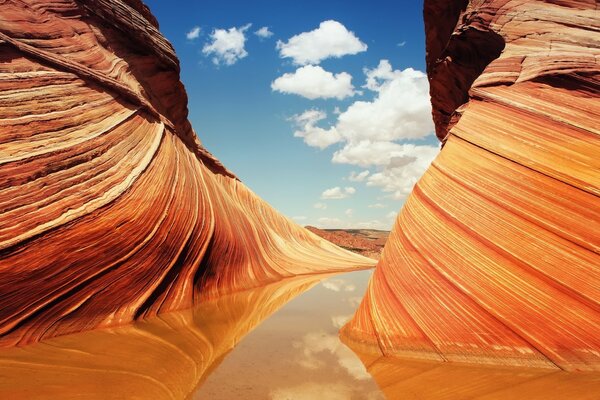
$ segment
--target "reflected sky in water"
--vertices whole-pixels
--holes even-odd
[[[385,399],[357,355],[339,340],[338,330],[353,314],[364,293],[372,271],[359,271],[331,277],[322,281],[311,289],[292,300],[245,337],[243,341],[233,350],[207,379],[194,395],[193,399],[207,399],[222,400],[235,398],[284,400],[289,399],[341,399]]]
[[[54,338],[30,346],[0,349],[0,399],[136,399],[283,400],[373,400],[386,398],[394,400],[444,400],[467,399],[490,400],[561,400],[566,399],[599,400],[600,374],[567,373],[553,370],[487,367],[393,359],[362,353],[356,348],[351,349],[338,340],[338,330],[353,314],[364,294],[371,270],[334,275],[319,275],[296,277],[201,303],[193,309],[164,314],[126,326],[85,332]]]

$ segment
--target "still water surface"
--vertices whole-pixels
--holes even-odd
[[[194,399],[228,400],[237,398],[282,400],[287,399],[330,399],[334,400],[351,399],[384,399],[376,384],[357,355],[339,340],[338,331],[354,313],[365,291],[371,271],[367,270],[327,277],[310,289],[289,302],[245,337],[241,342],[212,373],[194,395]]]
[[[193,309],[165,314],[126,326],[92,331],[50,339],[34,345],[0,350],[0,399],[194,399],[351,400],[355,399],[442,400],[469,399],[490,400],[575,399],[600,400],[600,375],[516,368],[501,368],[400,360],[355,353],[338,340],[338,330],[352,315],[364,293],[371,270],[350,273],[298,277],[203,302]]]

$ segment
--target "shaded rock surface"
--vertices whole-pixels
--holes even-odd
[[[359,310],[342,332],[346,342],[380,355],[459,362],[533,366],[571,370],[600,370],[600,147],[600,14],[597,1],[426,0],[424,11],[427,41],[427,67],[437,136],[445,143],[441,152],[418,183],[400,213]]]
[[[0,346],[22,344],[73,332],[128,323],[137,318],[189,307],[198,299],[266,284],[293,275],[370,266],[373,261],[337,247],[284,218],[247,188],[203,147],[187,119],[187,96],[179,78],[179,65],[172,46],[159,32],[156,20],[139,0],[26,0],[5,0],[0,4]]]

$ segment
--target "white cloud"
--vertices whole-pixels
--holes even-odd
[[[305,216],[293,216],[292,219],[296,221],[303,221],[307,219],[307,217]]]
[[[383,219],[375,219],[367,221],[361,221],[354,225],[357,229],[368,229],[387,230],[391,230],[398,214],[398,211],[392,211],[387,213]],[[382,207],[374,207],[368,206],[374,208],[384,208]]]
[[[186,37],[188,40],[192,40],[197,39],[200,35],[201,30],[199,26],[196,26],[186,33]]]
[[[326,118],[326,114],[322,111],[314,109],[312,110],[308,110],[303,113],[292,116],[289,120],[293,121],[299,129],[294,132],[294,136],[303,138],[304,142],[311,147],[317,147],[323,149],[341,140],[340,136],[335,129],[325,129],[316,126],[316,123]]]
[[[342,229],[347,227],[347,223],[346,223],[339,219],[338,218],[322,217],[317,220],[317,227],[323,229]]]
[[[316,209],[320,209],[324,210],[327,209],[327,204],[323,203],[316,203],[312,206]]]
[[[348,197],[355,193],[356,189],[353,187],[349,187],[341,188],[340,186],[327,189],[321,194],[321,199],[343,199]]]
[[[403,42],[400,42],[396,45],[399,47],[404,47],[406,43],[406,41],[401,41]]]
[[[294,135],[304,138],[306,144],[323,149],[335,143],[343,143],[342,147],[334,152],[332,159],[333,163],[356,165],[365,168],[375,167],[375,171],[363,177],[368,186],[380,187],[394,199],[402,199],[411,191],[414,184],[424,172],[439,151],[439,146],[421,145],[406,142],[423,138],[432,134],[434,130],[431,114],[427,77],[424,73],[410,68],[395,71],[387,60],[381,60],[376,68],[364,70],[366,81],[364,87],[375,94],[373,101],[356,101],[337,117],[337,123],[327,128],[318,127],[318,123],[326,118],[326,113],[318,110],[309,110],[310,114],[300,114],[306,117],[310,116]],[[360,174],[351,174],[351,178],[360,181]]]
[[[357,174],[355,171],[353,171],[351,172],[349,178],[348,176],[348,180],[356,182],[361,182],[365,180],[366,178],[370,173],[370,171],[369,170],[365,170]]]
[[[318,64],[321,60],[332,57],[341,57],[345,55],[353,55],[367,50],[367,45],[360,41],[353,32],[347,30],[345,26],[338,22],[333,20],[320,22],[319,28],[309,32],[304,32],[292,37],[285,43],[281,41],[277,41],[277,48],[282,58],[291,58],[295,64],[301,65],[312,64]]]
[[[383,204],[379,203],[374,203],[376,204],[372,204],[368,205],[368,208],[378,208],[376,209],[386,208],[387,206]]]
[[[264,26],[254,32],[254,34],[263,39],[270,38],[272,35],[273,37],[273,32],[271,32],[267,26]]]
[[[429,98],[428,83],[426,76],[423,72],[408,68],[402,71],[392,70],[391,66],[387,60],[381,60],[380,64],[372,70],[364,69],[367,77],[365,87],[377,93],[374,101],[356,101],[338,116],[337,124],[325,130],[347,142],[357,143],[361,141],[380,142],[423,138],[431,134],[434,128],[431,116],[431,106]],[[325,112],[319,111],[323,117],[313,122],[313,124],[326,117]]]
[[[366,229],[387,230],[391,230],[392,223],[387,221],[383,221],[376,219],[372,220],[359,222],[354,226],[358,229]]]
[[[340,341],[337,334],[333,334],[322,331],[308,333],[304,336],[301,341],[293,342],[294,347],[302,350],[302,354],[298,360],[298,364],[306,369],[315,370],[328,368],[328,366],[323,360],[323,353],[335,356],[340,367],[357,380],[367,380],[372,378],[359,358],[346,346]],[[324,399],[337,399],[338,397],[331,397],[323,392],[319,393],[315,393],[315,398]],[[349,393],[344,397],[339,397],[347,400],[354,397]],[[287,399],[298,399],[304,397],[287,397]]]
[[[396,70],[392,71],[389,62],[382,60],[377,68],[370,70],[365,70],[367,81],[365,87],[377,93],[376,98],[372,101],[356,101],[344,112],[338,118],[337,130],[348,140],[356,141],[366,139],[374,141],[387,141],[403,139],[415,139],[422,138],[432,133],[434,129],[431,116],[431,108],[427,77],[423,72],[408,68],[402,71]]]
[[[313,100],[319,98],[336,98],[340,100],[355,95],[354,87],[351,82],[352,76],[344,71],[335,75],[319,66],[307,65],[299,68],[294,73],[287,73],[276,79],[271,83],[272,90],[287,94],[295,94]]]
[[[339,315],[331,317],[332,323],[335,328],[340,329],[351,319],[353,315],[351,314],[349,315]]]
[[[211,42],[205,44],[202,51],[206,55],[213,55],[212,62],[217,65],[224,64],[229,66],[234,64],[239,60],[247,56],[248,54],[244,47],[246,40],[245,32],[250,28],[251,24],[247,24],[239,28],[235,27],[227,29],[215,29],[210,35]]]
[[[344,291],[347,292],[351,292],[356,290],[356,286],[348,282],[347,280],[339,278],[334,278],[324,281],[321,285],[327,289],[336,292]]]
[[[347,210],[346,208],[345,215],[348,217],[352,217],[353,213],[354,213],[353,209],[349,208]]]
[[[371,175],[367,181],[367,186],[381,187],[383,191],[391,194],[391,197],[397,200],[404,199],[411,192],[414,185],[429,166],[439,152],[439,147],[435,146],[421,146],[405,144],[400,151],[390,150],[391,156],[389,163],[383,167],[380,171]]]

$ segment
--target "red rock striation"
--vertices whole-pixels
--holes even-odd
[[[597,1],[426,0],[424,13],[427,36],[427,65],[436,131],[445,146],[414,189],[400,213],[359,310],[341,334],[349,344],[375,354],[446,361],[535,366],[573,370],[600,370],[600,103],[600,12]]]
[[[0,398],[13,400],[56,399],[138,399],[167,400],[193,398],[197,389],[243,338],[259,324],[286,303],[323,279],[323,274],[289,278],[259,287],[222,296],[214,300],[201,302],[190,309],[162,314],[123,326],[89,331],[48,339],[28,346],[5,348],[0,352]]]
[[[20,344],[77,331],[126,323],[140,317],[191,306],[199,296],[209,297],[275,281],[288,276],[371,265],[372,261],[336,247],[284,218],[242,184],[202,146],[187,119],[187,98],[179,77],[178,61],[169,42],[158,32],[157,22],[140,0],[6,0],[0,2],[0,346]]]

